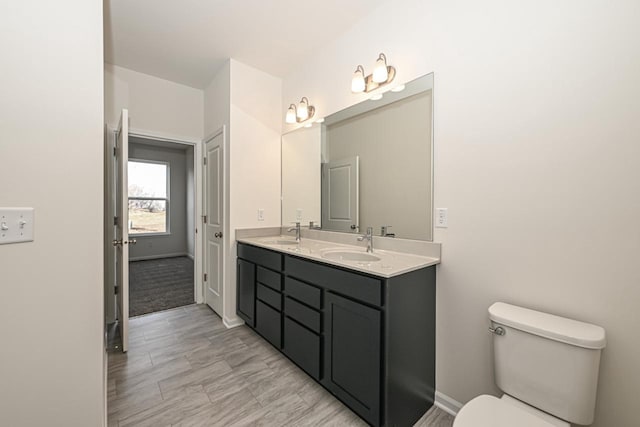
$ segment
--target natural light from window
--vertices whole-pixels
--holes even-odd
[[[167,219],[167,211],[169,203],[168,194],[168,181],[169,175],[168,164],[142,161],[128,161],[129,228],[129,234],[143,234],[164,233],[168,232]]]

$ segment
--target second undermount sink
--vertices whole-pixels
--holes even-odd
[[[323,253],[322,257],[329,260],[342,261],[369,262],[381,261],[378,256],[368,253],[353,251],[339,250],[341,251],[328,251]]]

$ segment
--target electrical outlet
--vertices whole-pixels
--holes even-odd
[[[440,228],[447,228],[448,226],[448,209],[446,208],[436,208],[436,210],[435,227]]]
[[[301,221],[302,219],[302,209],[296,209],[296,219],[297,221]]]
[[[264,221],[264,209],[260,208],[257,212],[257,220],[260,221]]]

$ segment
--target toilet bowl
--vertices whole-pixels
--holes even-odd
[[[593,422],[601,352],[606,344],[604,329],[598,326],[508,304],[497,302],[488,309],[493,337],[495,383],[505,394],[500,398],[488,395],[477,396],[462,407],[454,421],[453,427],[570,427],[570,423],[588,425]]]

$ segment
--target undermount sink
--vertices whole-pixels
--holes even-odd
[[[368,253],[352,251],[346,251],[329,251],[322,254],[322,257],[329,260],[342,261],[371,262],[380,261],[380,257]]]
[[[266,244],[287,245],[296,245],[299,243],[292,239],[266,239],[262,241],[262,242]]]

